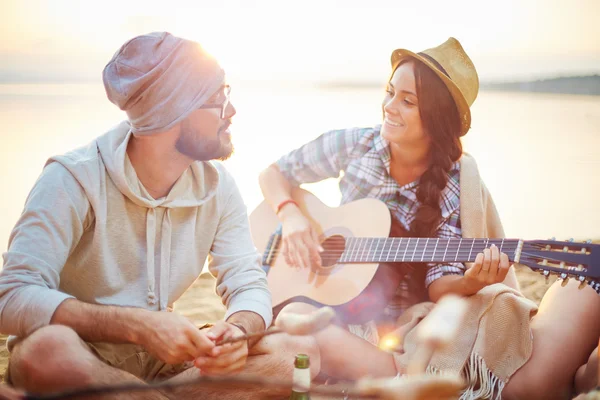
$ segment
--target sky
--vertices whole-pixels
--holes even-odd
[[[256,80],[375,82],[388,74],[390,52],[397,47],[418,51],[438,45],[451,36],[456,37],[474,61],[481,79],[489,81],[544,78],[558,76],[600,73],[600,0],[456,0],[452,1],[354,0],[305,0],[300,2],[284,0],[188,0],[184,1],[128,0],[0,0],[0,82],[47,81],[101,81],[102,68],[124,42],[137,35],[153,31],[166,31],[199,42],[218,58],[233,79]]]

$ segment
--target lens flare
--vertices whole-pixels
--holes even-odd
[[[399,347],[401,343],[401,338],[394,334],[389,334],[384,337],[380,340],[379,347],[381,350],[388,351],[393,351]]]

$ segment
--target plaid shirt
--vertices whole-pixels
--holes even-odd
[[[327,132],[314,140],[280,158],[277,162],[278,167],[291,184],[297,186],[340,176],[339,185],[342,196],[341,204],[364,198],[377,198],[385,203],[399,223],[407,230],[412,222],[419,205],[416,195],[418,180],[400,187],[390,174],[390,156],[389,143],[380,136],[380,125],[370,128],[354,128]],[[442,221],[438,231],[438,238],[461,238],[461,230],[459,212],[460,201],[459,174],[460,163],[456,162],[449,172],[448,182],[441,194],[441,206]],[[395,297],[385,309],[383,314],[395,319],[407,308],[421,300],[422,296],[411,292],[410,280],[407,276],[398,288]],[[465,268],[462,263],[452,264],[429,264],[426,276],[426,287],[444,275],[464,275]]]

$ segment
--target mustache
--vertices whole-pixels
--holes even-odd
[[[233,122],[229,119],[230,120],[226,120],[224,124],[221,127],[218,132],[219,132],[219,134],[227,130],[232,123]]]

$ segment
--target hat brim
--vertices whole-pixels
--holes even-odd
[[[396,69],[400,61],[408,57],[414,58],[420,61],[432,70],[443,81],[453,98],[457,107],[461,121],[461,132],[460,136],[464,136],[469,131],[471,124],[471,117],[470,108],[464,96],[456,84],[433,63],[426,58],[407,49],[397,49],[392,52],[391,62],[392,64],[392,70]]]

